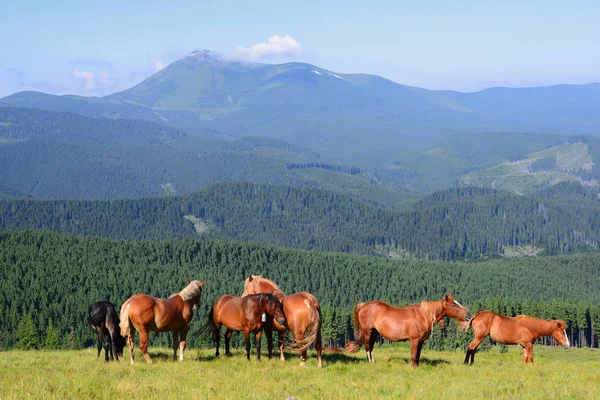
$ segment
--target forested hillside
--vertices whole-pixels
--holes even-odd
[[[24,200],[0,201],[0,230],[43,229],[119,239],[179,239],[201,235],[214,238],[251,241],[296,248],[369,254],[380,254],[399,257],[448,260],[499,256],[512,247],[527,247],[531,252],[545,255],[597,250],[600,239],[600,202],[597,192],[574,183],[564,183],[530,198],[492,189],[460,188],[438,192],[419,201],[409,211],[397,212],[359,201],[354,198],[329,191],[243,183],[225,183],[189,195],[136,200],[96,201],[40,201]]]
[[[351,308],[359,302],[380,299],[401,305],[440,298],[449,291],[465,306],[474,311],[489,309],[508,314],[524,313],[541,317],[565,319],[570,327],[568,333],[577,344],[597,344],[597,335],[600,331],[600,272],[600,255],[595,254],[523,259],[497,260],[479,263],[451,263],[416,261],[392,261],[386,259],[334,253],[311,252],[245,243],[190,239],[179,241],[115,241],[39,231],[0,233],[0,314],[4,317],[0,328],[1,348],[11,348],[16,344],[19,321],[32,316],[39,337],[43,339],[50,320],[58,330],[61,343],[72,346],[93,345],[95,340],[86,323],[88,308],[94,301],[109,300],[119,305],[134,293],[143,292],[156,296],[166,297],[181,290],[186,279],[207,280],[201,306],[194,319],[192,329],[198,328],[205,320],[211,304],[219,296],[226,293],[241,294],[244,280],[249,274],[262,274],[278,283],[284,292],[289,293],[305,290],[314,294],[323,306],[325,342],[342,346],[351,335]],[[437,328],[428,345],[454,348],[468,342],[469,334],[457,332],[453,321],[443,334]],[[168,335],[162,334],[153,343],[168,343]]]
[[[313,151],[281,140],[247,136],[234,140],[187,135],[181,131],[152,122],[109,118],[91,118],[71,113],[22,108],[0,108],[0,198],[81,199],[93,199],[106,200],[188,193],[219,182],[230,181],[246,181],[302,187],[319,187],[353,195],[365,200],[396,207],[417,197],[404,190],[397,190],[399,186],[383,182],[355,167],[329,163]]]

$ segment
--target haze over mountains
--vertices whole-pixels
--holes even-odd
[[[459,185],[474,185],[501,188],[524,194],[570,179],[591,186],[597,185],[600,153],[596,135],[600,134],[600,83],[516,89],[494,88],[474,93],[429,90],[402,85],[374,75],[338,73],[305,63],[264,64],[233,61],[211,51],[196,51],[172,64],[132,88],[104,97],[57,96],[36,92],[22,92],[0,99],[0,159],[5,173],[0,181],[1,194],[6,197],[71,198],[109,199],[153,196],[169,193],[187,193],[217,182],[244,180],[259,183],[318,187],[355,195],[366,201],[396,207],[425,193]],[[507,173],[503,165],[519,160],[528,160],[522,168]],[[565,159],[563,146],[576,146],[576,150],[568,151],[578,161]],[[542,167],[537,158],[546,158]]]
[[[231,61],[216,53],[208,51],[196,51],[172,64],[130,89],[101,98],[88,98],[77,96],[53,96],[35,92],[21,92],[0,100],[0,105],[38,108],[73,112],[95,117],[101,116],[151,120],[200,135],[221,135],[232,138],[257,136],[281,139],[319,152],[324,157],[335,162],[360,166],[384,168],[416,150],[423,150],[423,143],[453,134],[496,132],[512,132],[598,135],[600,126],[600,83],[516,89],[495,88],[473,93],[429,90],[402,85],[374,75],[362,74],[341,74],[305,63],[291,63],[276,65]]]

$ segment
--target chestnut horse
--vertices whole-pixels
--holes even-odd
[[[474,332],[474,339],[468,346],[464,363],[467,364],[470,357],[470,363],[474,364],[474,356],[478,346],[483,339],[489,335],[494,341],[504,344],[520,344],[523,348],[523,354],[525,366],[530,361],[533,367],[533,354],[532,347],[537,338],[545,336],[551,336],[562,346],[567,350],[570,345],[566,332],[567,326],[565,322],[560,320],[544,320],[524,315],[520,315],[515,317],[509,317],[490,311],[483,311],[476,314],[470,322],[466,325],[466,329],[471,326]]]
[[[202,288],[205,282],[193,281],[188,281],[186,287],[177,294],[172,295],[167,299],[162,299],[139,293],[134,295],[123,303],[120,314],[121,335],[129,337],[127,342],[131,363],[134,363],[133,352],[135,333],[136,329],[140,335],[139,346],[147,362],[152,363],[148,350],[148,331],[160,332],[173,331],[173,339],[174,361],[177,357],[177,348],[179,343],[180,353],[179,359],[183,360],[187,334],[189,330],[194,311],[199,307],[202,293]],[[177,341],[179,335],[181,342]]]
[[[264,329],[268,339],[268,356],[270,360],[272,353],[272,336],[274,320],[281,324],[285,324],[285,318],[281,302],[271,294],[261,294],[243,297],[228,294],[220,297],[215,301],[210,311],[207,323],[193,335],[212,333],[216,348],[216,357],[219,357],[220,332],[223,325],[227,328],[225,335],[225,350],[227,356],[231,356],[230,349],[231,336],[234,331],[243,331],[246,344],[247,359],[250,360],[250,343],[249,336],[252,331],[255,335],[257,354],[257,360],[261,360],[260,354],[262,330]]]
[[[278,331],[280,356],[280,360],[284,360],[284,335],[286,330],[290,331],[294,334],[295,340],[295,347],[300,351],[300,366],[306,365],[307,350],[313,342],[317,353],[318,367],[322,367],[322,357],[321,359],[322,345],[321,333],[322,325],[322,319],[320,306],[316,298],[311,294],[307,292],[300,292],[286,296],[274,282],[261,276],[251,275],[245,280],[243,296],[260,293],[273,293],[283,304],[283,308],[287,323],[284,325],[275,323],[275,327]]]
[[[410,340],[412,368],[418,366],[423,343],[430,335],[434,325],[444,316],[455,318],[464,321],[472,318],[470,311],[461,305],[450,295],[446,295],[439,301],[425,301],[402,308],[396,307],[379,300],[357,304],[354,309],[354,320],[356,341],[346,344],[346,350],[351,352],[364,342],[368,361],[374,362],[372,351],[378,334],[392,341],[401,341]]]

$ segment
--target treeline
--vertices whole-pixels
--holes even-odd
[[[317,168],[324,169],[330,171],[337,172],[349,175],[359,175],[362,173],[361,169],[357,167],[338,165],[334,164],[316,163],[293,163],[287,164],[287,169],[294,169]]]
[[[27,326],[27,319],[31,318],[39,343],[43,343],[50,323],[63,346],[90,346],[96,341],[86,324],[88,308],[94,301],[107,300],[119,305],[134,293],[142,292],[163,298],[182,290],[186,279],[207,280],[200,309],[194,318],[192,329],[196,329],[204,322],[211,304],[219,296],[226,293],[242,294],[244,279],[250,274],[262,274],[278,283],[285,293],[308,291],[314,294],[323,306],[325,342],[330,345],[343,345],[352,335],[351,314],[353,305],[378,298],[400,306],[441,297],[451,291],[461,303],[472,310],[490,309],[510,315],[525,313],[539,317],[564,319],[570,326],[569,333],[574,343],[597,346],[600,329],[600,282],[600,255],[592,254],[534,258],[523,260],[497,260],[479,263],[457,262],[393,261],[381,258],[288,249],[245,243],[190,239],[179,241],[118,241],[40,231],[0,232],[0,314],[3,318],[0,328],[1,348],[11,348],[19,343],[19,325]],[[431,345],[461,347],[469,337],[469,333],[458,332],[452,320],[447,329],[431,339]],[[169,334],[152,338],[154,344],[169,344]]]
[[[103,118],[93,118],[67,112],[59,112],[28,108],[0,107],[0,138],[15,140],[32,140],[65,141],[100,145],[131,144],[144,145],[159,144],[186,136],[184,132],[152,122],[135,120]]]
[[[417,202],[411,211],[398,212],[362,202],[352,197],[324,190],[255,184],[242,182],[218,184],[195,193],[176,197],[105,201],[40,201],[24,200],[0,201],[0,230],[43,229],[119,239],[180,239],[199,235],[187,218],[203,223],[203,236],[220,239],[250,241],[310,250],[333,251],[372,255],[394,255],[399,253],[412,258],[449,260],[497,257],[513,246],[528,247],[545,255],[597,251],[600,235],[600,203],[597,192],[575,183],[562,183],[540,193],[534,198],[491,189],[473,188],[458,188],[438,192]]]

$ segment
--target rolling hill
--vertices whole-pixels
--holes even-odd
[[[221,183],[188,195],[131,200],[93,201],[40,201],[24,200],[0,201],[0,230],[43,229],[116,239],[180,239],[199,236],[230,240],[249,241],[303,249],[385,255],[392,257],[449,260],[465,258],[495,257],[513,253],[555,254],[597,250],[600,240],[598,191],[566,182],[531,196],[522,196],[510,192],[479,188],[458,188],[437,192],[418,201],[407,211],[393,211],[362,202],[352,197],[324,190],[243,183]]]
[[[358,168],[328,163],[313,151],[276,139],[253,137],[225,140],[213,137],[193,136],[178,130],[148,121],[84,117],[74,113],[12,107],[0,109],[0,197],[8,198],[23,197],[53,199],[103,199],[136,198],[191,192],[218,182],[239,181],[325,188],[393,207],[415,200],[417,196],[380,181],[371,174]]]
[[[570,138],[568,142],[555,145],[541,151],[533,152],[523,157],[504,162],[487,169],[467,174],[461,178],[460,183],[467,186],[473,186],[488,187],[509,190],[520,194],[533,192],[540,189],[549,187],[565,181],[575,181],[587,186],[598,186],[600,175],[600,140],[594,137],[581,136]]]

